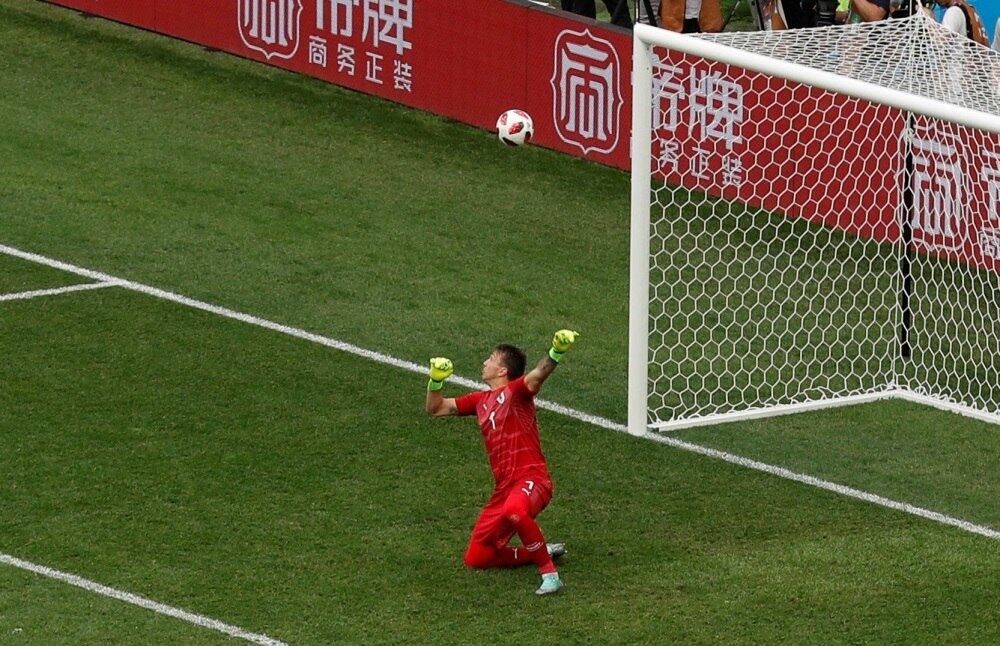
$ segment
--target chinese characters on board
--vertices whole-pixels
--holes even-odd
[[[741,85],[716,74],[691,68],[685,79],[682,68],[659,60],[654,68],[653,87],[653,131],[676,133],[679,127],[685,126],[696,145],[687,155],[690,166],[686,169],[693,177],[710,182],[717,178],[723,186],[739,186],[744,181],[744,166],[737,149],[744,142],[739,130],[745,118],[744,91]],[[661,171],[677,172],[682,153],[681,142],[674,138],[657,137],[658,144],[657,161]],[[686,105],[688,117],[686,124],[682,118],[682,110]],[[714,161],[720,154],[722,159]]]
[[[408,58],[413,46],[408,33],[413,25],[413,0],[316,0],[315,27],[318,33],[309,38],[308,60],[310,64],[324,68],[332,68],[339,74],[360,78],[370,84],[384,86],[408,93],[413,92],[413,67]]]

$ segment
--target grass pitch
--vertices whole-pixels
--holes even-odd
[[[556,642],[997,642],[998,542],[785,480],[599,429],[544,411],[539,421],[558,490],[540,522],[548,538],[569,542],[566,595],[539,601],[531,593],[537,579],[532,571],[467,572],[459,564],[469,529],[490,487],[489,473],[473,421],[428,419],[422,413],[424,378],[330,349],[117,288],[0,303],[0,471],[5,475],[0,550],[294,643],[551,641]],[[537,149],[506,151],[490,135],[273,69],[24,0],[0,4],[0,160],[0,242],[153,285],[416,361],[441,353],[453,357],[460,374],[475,377],[483,354],[500,339],[522,343],[536,359],[557,327],[580,328],[582,341],[544,390],[545,398],[618,420],[624,417],[628,182],[623,174]],[[997,429],[919,407],[891,404],[686,432],[686,437],[986,524],[998,524]],[[0,637],[30,643],[217,643],[224,636],[0,565]],[[0,288],[6,293],[81,283],[79,278],[0,255]]]

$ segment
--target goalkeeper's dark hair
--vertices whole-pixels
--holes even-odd
[[[501,364],[507,369],[507,377],[510,381],[516,379],[524,374],[526,363],[526,356],[523,350],[511,344],[502,343],[496,346],[493,350],[499,355]]]

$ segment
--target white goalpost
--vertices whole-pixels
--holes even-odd
[[[1000,55],[919,16],[833,28],[688,36],[637,24],[634,33],[628,408],[628,431],[639,434],[893,398],[902,398],[1000,424]]]

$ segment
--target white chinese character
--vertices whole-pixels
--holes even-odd
[[[368,42],[369,33],[373,34],[371,42],[377,48],[382,42],[395,46],[397,55],[402,55],[406,49],[411,49],[412,45],[406,38],[405,30],[412,27],[412,0],[363,0],[363,29],[362,38],[363,42]]]
[[[566,122],[566,128],[586,138],[606,141],[614,125],[609,122],[613,116],[607,105],[612,99],[611,89],[613,74],[612,63],[606,53],[586,45],[569,44],[563,55],[563,78],[561,84],[564,96],[560,102],[561,116]]]
[[[296,16],[296,7],[291,0],[243,0],[245,9],[243,13],[243,26],[248,28],[249,35],[254,38],[259,38],[265,43],[272,45],[277,44],[282,46],[287,45],[294,35],[294,24],[291,17]]]
[[[309,62],[325,68],[327,65],[327,44],[325,39],[315,36],[311,36],[309,44]]]
[[[709,179],[709,155],[711,151],[699,148],[695,148],[693,156],[691,160],[691,174],[695,177],[701,179]]]
[[[316,27],[321,30],[326,28],[328,8],[329,30],[331,34],[339,36],[349,37],[353,36],[353,7],[358,5],[361,0],[316,0]]]
[[[400,61],[395,61],[394,68],[394,89],[412,93],[412,65],[408,63],[404,63]]]
[[[995,260],[1000,260],[1000,231],[994,230],[984,230],[980,232],[980,245],[983,256]]]
[[[658,167],[660,171],[665,171],[667,166],[671,170],[676,171],[680,152],[680,144],[675,140],[659,140],[660,150],[657,156]]]
[[[723,139],[729,151],[733,149],[734,144],[742,142],[742,138],[734,129],[741,124],[744,118],[743,88],[737,83],[724,80],[719,75],[706,73],[700,76],[697,70],[692,69],[690,79],[691,126],[701,126],[702,138]]]
[[[732,186],[743,184],[743,169],[741,159],[734,155],[726,155],[722,159],[723,185]]]
[[[963,214],[963,177],[956,146],[934,140],[917,138],[913,142],[913,157],[914,163],[913,184],[914,201],[911,222],[915,234],[930,248],[950,250],[958,248],[961,244],[959,229]]]
[[[382,82],[378,77],[379,73],[382,69],[381,63],[383,56],[373,52],[367,52],[366,71],[366,80],[378,84],[382,84]]]
[[[354,76],[355,72],[355,50],[353,47],[341,44],[338,44],[338,54],[337,58],[338,66],[338,72],[342,72],[346,71],[348,75]]]
[[[911,223],[915,229],[921,233],[948,238],[954,238],[958,229],[957,224],[961,216],[962,204],[962,171],[958,163],[958,151],[954,146],[928,139],[915,139],[913,143],[913,215]]]
[[[653,130],[664,129],[673,132],[680,121],[680,111],[679,107],[680,99],[684,97],[684,84],[675,80],[681,69],[677,66],[666,64],[657,58],[653,63],[653,82],[652,86],[653,116],[652,126]]]
[[[987,152],[986,155],[990,164],[984,167],[981,173],[981,179],[986,182],[989,196],[988,216],[990,220],[1000,221],[1000,154]]]
[[[621,65],[616,47],[609,41],[596,36],[585,28],[581,33],[567,29],[558,34],[554,46],[554,63],[550,83],[553,93],[553,120],[557,135],[563,142],[577,147],[586,155],[593,152],[608,154],[617,148],[620,137],[620,113],[624,103],[621,93]]]

